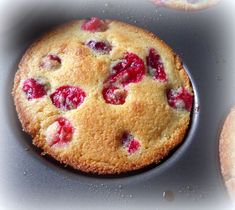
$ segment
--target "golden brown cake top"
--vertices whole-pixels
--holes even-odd
[[[191,84],[180,60],[165,43],[151,33],[139,28],[121,22],[108,20],[102,21],[96,18],[89,20],[78,20],[61,26],[46,34],[29,48],[23,57],[19,65],[19,69],[15,77],[13,94],[19,118],[25,131],[32,135],[33,143],[58,160],[73,167],[87,172],[102,173],[118,173],[138,169],[142,167],[161,160],[176,146],[183,140],[190,121],[190,113],[193,101]]]

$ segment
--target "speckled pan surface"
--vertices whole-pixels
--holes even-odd
[[[204,207],[216,209],[229,209],[229,203],[220,172],[218,153],[218,139],[223,121],[229,109],[235,101],[226,94],[230,83],[234,83],[231,77],[227,79],[227,75],[231,72],[230,57],[226,55],[227,42],[225,42],[226,16],[224,12],[226,6],[222,3],[217,6],[207,10],[192,13],[161,8],[158,9],[148,1],[138,1],[138,5],[132,1],[98,1],[60,2],[49,2],[25,7],[22,13],[8,28],[5,32],[1,33],[1,54],[0,58],[1,92],[1,134],[2,145],[0,149],[1,156],[0,161],[2,168],[0,177],[1,187],[1,209],[62,209],[66,207],[70,209],[126,209],[186,209],[192,205],[197,209]],[[40,152],[31,143],[31,138],[22,131],[16,114],[11,95],[12,84],[18,62],[30,43],[52,27],[71,20],[91,17],[96,16],[109,19],[116,19],[142,27],[154,33],[167,43],[182,59],[192,81],[196,96],[196,102],[199,106],[194,112],[192,118],[192,124],[184,143],[165,162],[158,166],[152,166],[144,170],[122,176],[97,176],[87,175],[62,166],[47,157],[40,156]],[[162,196],[164,191],[171,191],[174,195],[174,200],[170,202]],[[221,201],[215,204],[215,200]],[[172,194],[168,192],[164,194]]]

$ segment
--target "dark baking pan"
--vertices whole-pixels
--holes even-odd
[[[218,139],[223,120],[229,109],[235,101],[229,96],[228,92],[235,80],[231,76],[231,62],[232,56],[228,56],[229,52],[229,40],[227,24],[229,21],[226,3],[222,3],[212,8],[196,12],[177,11],[165,8],[156,8],[151,2],[143,1],[51,1],[37,3],[28,2],[14,16],[8,26],[1,33],[1,54],[0,59],[1,89],[1,142],[0,153],[1,173],[0,177],[1,191],[0,199],[2,209],[93,209],[211,209],[229,209],[231,204],[229,200],[220,174],[218,150]],[[31,138],[23,132],[15,111],[11,94],[14,75],[17,69],[17,65],[22,55],[29,45],[43,33],[52,27],[74,19],[87,18],[93,16],[97,16],[101,18],[116,19],[142,27],[156,34],[175,50],[181,57],[187,69],[192,81],[195,93],[195,103],[191,126],[183,144],[177,149],[160,165],[153,165],[137,172],[116,176],[97,176],[82,173],[61,165],[49,158],[41,156],[40,151],[31,145]],[[10,5],[7,9],[11,12]]]

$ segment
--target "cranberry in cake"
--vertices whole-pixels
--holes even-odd
[[[59,117],[56,121],[47,128],[46,133],[46,137],[47,143],[51,146],[61,144],[65,144],[71,141],[73,135],[74,129],[70,122],[66,119],[62,117]]]
[[[25,80],[22,86],[22,90],[25,94],[28,100],[37,99],[42,97],[46,95],[47,94],[46,85],[41,82],[40,81],[33,78],[28,78],[30,79]]]
[[[106,41],[101,41],[89,40],[86,44],[88,47],[92,49],[95,53],[108,54],[111,50],[112,48],[110,44]]]
[[[86,96],[85,92],[80,88],[79,87],[71,86],[64,86],[57,88],[50,96],[50,98],[53,104],[58,108],[62,110],[68,110],[75,109],[81,105],[79,104],[82,104]]]
[[[105,174],[117,174],[140,169],[151,164],[159,163],[170,154],[172,150],[183,142],[189,126],[194,97],[193,91],[189,78],[179,57],[174,53],[172,49],[155,35],[140,28],[122,22],[107,20],[102,20],[96,17],[85,20],[77,20],[61,26],[46,34],[31,46],[25,53],[20,63],[14,80],[13,95],[19,119],[25,132],[32,136],[32,143],[42,149],[43,154],[47,154],[63,164],[69,165],[75,169],[90,173]]]
[[[55,70],[59,68],[60,68],[61,64],[61,60],[60,57],[54,54],[49,54],[43,57],[42,58],[40,64],[43,69],[50,70]]]
[[[164,68],[163,63],[162,63],[160,55],[158,54],[154,48],[151,48],[149,51],[149,53],[146,59],[148,71],[148,74],[154,78],[152,79],[158,80],[164,82],[168,81],[167,80],[167,77]]]
[[[82,27],[81,25],[82,30],[90,32],[101,32],[106,30],[108,26],[107,25],[104,21],[96,17],[93,17],[89,20],[85,20],[82,25]]]

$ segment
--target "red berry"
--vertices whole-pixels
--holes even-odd
[[[125,89],[121,89],[113,86],[109,86],[111,87],[104,88],[102,93],[104,98],[106,102],[107,103],[111,104],[120,105],[125,103],[125,100],[127,95],[127,91]]]
[[[160,81],[165,82],[167,81],[167,77],[165,72],[164,67],[159,54],[157,53],[155,49],[151,48],[149,51],[149,55],[146,58],[148,68],[148,72],[155,80],[159,80]]]
[[[135,138],[130,134],[128,133],[124,133],[122,137],[122,141],[123,147],[127,150],[129,154],[132,154],[138,151],[140,147],[140,144],[138,140],[137,139],[133,139]]]
[[[88,41],[86,45],[90,48],[96,52],[103,54],[107,54],[111,51],[112,47],[110,45],[107,41],[97,41],[92,40]]]
[[[81,28],[86,31],[95,32],[100,31],[98,32],[102,31],[105,31],[107,29],[107,25],[104,21],[99,19],[100,18],[94,17],[93,17],[89,20],[84,20],[86,21],[82,24]]]
[[[49,70],[53,70],[58,69],[61,65],[61,60],[57,55],[53,54],[48,54],[48,55],[42,58],[40,65],[41,67]]]
[[[32,78],[25,80],[23,84],[22,90],[24,91],[26,95],[28,100],[37,99],[42,97],[47,94],[47,92],[44,84],[40,83],[40,81],[38,81]]]
[[[169,105],[173,108],[178,109],[185,109],[190,112],[192,108],[193,102],[193,96],[184,88],[179,88],[177,89],[171,89],[167,91],[167,97]]]
[[[71,86],[64,86],[57,88],[55,92],[50,95],[51,100],[52,102],[56,107],[61,109],[65,111],[68,110],[75,109],[80,106],[83,102],[86,96],[85,92],[81,89],[79,87]]]
[[[135,54],[133,53],[127,53],[125,57],[119,62],[114,66],[112,67],[112,71],[110,76],[108,79],[110,84],[111,83],[115,83],[121,84],[125,86],[129,84],[130,83],[135,83],[139,82],[143,79],[145,72],[145,66],[143,60]]]
[[[112,67],[111,75],[108,77],[104,83],[104,88],[102,92],[106,103],[113,104],[117,105],[124,104],[127,96],[127,91],[125,88],[128,84],[140,82],[143,78],[145,73],[145,66],[143,60],[133,53],[127,53],[123,59]]]
[[[130,154],[134,153],[139,149],[140,145],[140,144],[137,140],[133,139],[129,144],[128,151]]]
[[[52,146],[59,143],[67,143],[70,141],[71,141],[74,131],[74,129],[70,122],[66,119],[62,117],[59,117],[53,124],[49,126],[46,132],[46,138],[49,145]]]

